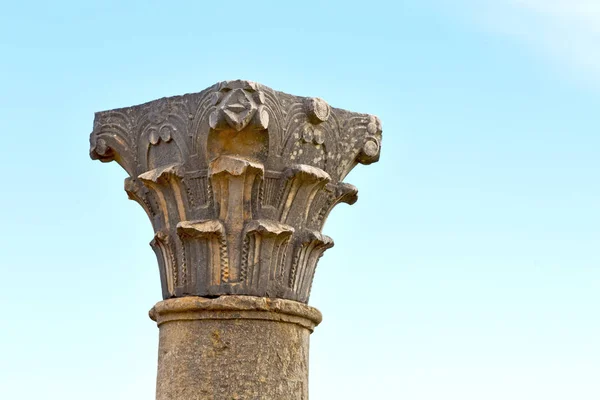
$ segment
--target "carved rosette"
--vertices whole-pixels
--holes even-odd
[[[164,298],[237,294],[282,298],[307,302],[318,260],[334,241],[320,232],[333,206],[342,202],[354,204],[358,189],[341,181],[357,163],[369,164],[378,160],[381,146],[381,123],[377,117],[331,108],[323,99],[295,97],[249,81],[225,81],[196,94],[161,99],[137,106],[97,113],[91,138],[91,157],[106,162],[115,160],[128,172],[125,189],[130,197],[142,206],[150,218],[156,235],[150,243],[157,256]]]

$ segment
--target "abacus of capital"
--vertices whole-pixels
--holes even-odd
[[[357,163],[369,164],[379,160],[382,125],[377,117],[333,108],[321,99],[292,96],[253,82],[237,80],[221,82],[199,93],[160,99],[136,106],[97,113],[91,138],[91,157],[104,162],[117,161],[126,171],[125,190],[148,214],[155,232],[151,245],[158,259],[163,299],[152,308],[149,315],[159,326],[159,348],[156,396],[157,400],[242,399],[304,400],[308,398],[308,359],[309,335],[321,320],[320,311],[307,305],[317,263],[324,251],[333,246],[333,240],[320,232],[333,206],[342,202],[353,204],[357,197],[357,188],[341,181]]]

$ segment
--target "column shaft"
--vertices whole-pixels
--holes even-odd
[[[308,370],[309,336],[313,329],[322,320],[318,310],[295,301],[244,296],[227,296],[214,299],[191,297],[166,300],[159,303],[151,310],[150,315],[158,324],[160,330],[156,400],[260,400],[266,399],[281,400],[308,400]]]

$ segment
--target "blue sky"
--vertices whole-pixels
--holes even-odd
[[[324,230],[337,243],[319,263],[310,303],[323,311],[324,321],[311,338],[311,399],[597,400],[600,396],[600,317],[600,60],[600,3],[596,1],[537,0],[459,1],[417,0],[401,2],[209,2],[158,1],[14,2],[4,5],[0,17],[0,119],[4,133],[0,156],[4,184],[0,204],[0,267],[4,308],[0,336],[0,386],[3,399],[153,399],[158,331],[146,312],[161,296],[155,257],[148,244],[153,233],[142,208],[127,199],[122,183],[126,174],[116,165],[90,161],[88,139],[95,111],[137,104],[160,97],[198,91],[220,80],[244,78],[293,94],[322,97],[334,106],[379,115],[385,129],[380,163],[357,167],[345,180],[359,187],[359,200],[352,208],[342,204],[333,212]]]

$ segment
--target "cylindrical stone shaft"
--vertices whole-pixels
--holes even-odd
[[[187,297],[162,301],[151,310],[151,317],[157,321],[160,330],[156,400],[308,400],[308,370],[309,336],[313,329],[321,321],[321,315],[316,309],[295,301],[244,296],[225,296],[214,299]]]

